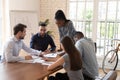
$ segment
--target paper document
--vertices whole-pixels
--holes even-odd
[[[31,60],[23,60],[18,62],[27,63],[33,63],[38,62],[43,58],[41,58],[38,56],[32,56],[33,59]]]
[[[18,62],[27,63],[33,63],[33,60],[23,60],[21,61]]]
[[[33,59],[41,58],[39,56],[32,56]]]
[[[18,62],[27,63],[41,63],[43,65],[50,65],[55,62],[51,62],[45,61],[40,57],[36,56],[32,56],[33,59],[31,60],[23,60]],[[49,54],[45,55],[45,57],[56,57],[58,55],[56,54]]]
[[[60,54],[65,52],[63,51],[59,51],[61,52],[56,52],[56,54]]]
[[[44,57],[49,57],[53,58],[57,57],[57,54],[53,53],[48,54],[44,55]]]
[[[48,62],[44,61],[46,62],[42,63],[42,65],[50,65],[54,63],[55,62]]]
[[[40,58],[36,59],[35,58],[33,62],[36,63],[44,63],[45,61]]]

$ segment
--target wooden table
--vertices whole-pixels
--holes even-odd
[[[42,65],[39,63],[22,63],[16,62],[18,63],[1,63],[0,66],[0,80],[42,80],[47,76],[48,76],[53,73],[61,69],[61,67],[53,71],[49,71],[45,70],[47,69],[47,66],[46,65]]]

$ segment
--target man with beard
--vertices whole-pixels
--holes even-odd
[[[56,48],[55,44],[52,38],[47,32],[47,24],[43,23],[39,25],[39,32],[32,36],[30,43],[30,47],[33,49],[44,51],[49,53],[50,52],[54,52]],[[50,46],[49,50],[48,47],[48,46]]]
[[[23,24],[20,24],[20,23],[16,25],[13,30],[14,30],[14,37],[13,37],[8,41],[4,47],[3,56],[3,61],[8,62],[15,62],[23,60],[28,60],[33,58],[31,56],[27,56],[23,57],[19,56],[19,53],[21,49],[22,49],[31,54],[36,55],[38,56],[43,54],[43,52],[41,51],[35,50],[27,47],[22,40],[22,38],[23,40],[26,34],[26,30],[27,26]]]

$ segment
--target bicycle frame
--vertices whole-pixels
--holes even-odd
[[[111,63],[113,63],[116,57],[116,55],[114,53],[108,62]],[[118,52],[120,49],[119,50],[120,45],[119,43],[115,50],[116,53],[118,53]]]

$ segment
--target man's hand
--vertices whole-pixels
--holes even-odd
[[[41,52],[39,56],[40,57],[45,57],[43,56],[48,53],[45,52]]]
[[[48,52],[41,52],[39,56],[40,57],[42,57],[46,54],[48,54]]]
[[[43,51],[47,54],[51,52],[49,49],[45,49],[47,50]]]
[[[32,56],[28,55],[30,56],[25,56],[25,60],[29,60],[33,59]]]
[[[44,57],[44,55],[49,54],[51,51],[47,49],[48,50],[44,50],[46,51],[40,53],[39,57]],[[56,52],[55,50],[54,52]]]

